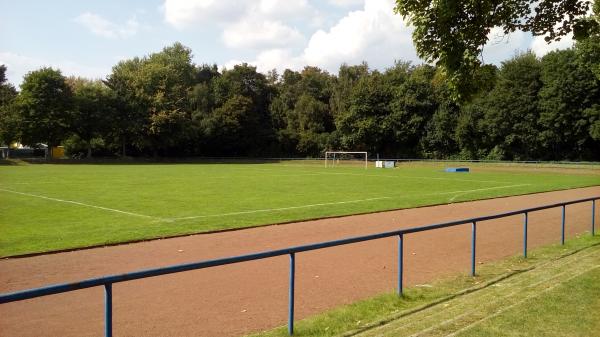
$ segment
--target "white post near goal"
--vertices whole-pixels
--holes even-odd
[[[336,155],[339,154],[357,154],[364,155],[364,166],[366,170],[368,167],[368,156],[367,152],[363,151],[326,151],[325,154],[325,167],[334,167],[335,165]],[[328,162],[331,157],[333,163],[329,166]]]

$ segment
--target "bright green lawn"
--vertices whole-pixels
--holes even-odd
[[[324,168],[320,166],[285,164],[142,164],[120,165],[37,165],[0,166],[0,256],[6,256],[129,241],[134,240],[323,217],[461,201],[595,185],[600,185],[600,174],[572,174],[514,171],[492,171],[476,166],[471,173],[445,173],[438,167],[404,167],[392,170],[365,169],[357,167]]]

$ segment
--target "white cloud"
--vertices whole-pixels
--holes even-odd
[[[336,70],[341,63],[359,63],[364,60],[377,69],[392,65],[394,60],[418,61],[412,42],[412,29],[407,26],[401,17],[393,14],[394,0],[366,0],[364,9],[351,12],[341,19],[332,27],[328,31],[320,30],[314,33],[303,53],[302,58],[309,64],[318,65],[332,71]]]
[[[238,19],[247,9],[249,2],[245,1],[219,0],[165,0],[163,7],[165,19],[166,22],[179,29],[183,29],[192,26],[200,26],[207,23],[234,21]]]
[[[243,20],[226,27],[223,33],[223,39],[226,46],[233,48],[258,48],[278,46],[287,46],[296,45],[304,41],[303,35],[296,29],[290,27],[278,21],[258,20]]]
[[[8,52],[0,52],[0,64],[5,64],[7,67],[7,77],[10,82],[18,86],[22,82],[23,76],[30,72],[38,69],[42,67],[51,67],[61,70],[64,76],[80,76],[90,78],[103,78],[112,71],[110,66],[105,67],[90,66],[68,60],[54,61],[31,57],[25,55]]]
[[[307,0],[264,0],[254,1],[232,0],[165,0],[162,8],[164,12],[165,21],[177,28],[182,29],[191,27],[217,23],[222,24],[234,23],[245,18],[251,18],[257,20],[263,19],[280,20],[287,19],[292,20],[299,19],[306,19],[311,15],[316,14],[315,9],[309,4]]]
[[[297,70],[301,69],[306,65],[303,61],[301,57],[293,56],[289,49],[271,49],[259,53],[256,59],[253,63],[257,66],[257,70],[261,72],[265,73],[273,69],[283,70],[286,69],[293,69]]]
[[[293,27],[293,23],[310,24],[321,20],[320,15],[316,9],[311,6],[307,0],[262,0],[256,1],[222,0],[165,0],[163,7],[166,22],[179,29],[190,29],[200,27],[216,26],[221,28],[223,41],[227,47],[236,48],[275,48],[287,45],[301,43],[304,39],[303,35],[297,28]]]
[[[302,50],[295,52],[293,48],[270,48],[258,53],[254,60],[247,62],[256,66],[259,71],[267,71],[274,68],[281,70],[287,68],[299,70],[306,65],[318,66],[335,74],[342,63],[357,64],[365,60],[374,68],[382,69],[393,65],[394,60],[418,61],[412,42],[412,29],[405,24],[401,17],[393,13],[394,0],[365,0],[364,9],[350,12],[327,30],[318,30],[310,38],[307,44]],[[234,63],[230,61],[226,63],[230,68]]]
[[[140,27],[140,25],[135,16],[134,16],[121,25],[108,20],[99,15],[90,12],[86,12],[76,17],[75,21],[83,26],[96,35],[107,38],[127,38],[136,35]]]
[[[330,3],[336,6],[343,7],[349,7],[358,6],[362,4],[363,4],[363,0],[329,0],[329,4]]]
[[[567,49],[573,46],[574,42],[572,32],[567,35],[562,37],[560,41],[552,41],[551,43],[547,43],[544,39],[544,36],[535,36],[531,43],[531,50],[539,57],[541,57],[552,51],[560,49]]]
[[[310,14],[314,14],[314,8],[309,4],[307,0],[260,0],[256,7],[251,7],[251,11],[256,12],[264,16],[271,18],[286,18],[291,19],[295,17],[308,15]]]

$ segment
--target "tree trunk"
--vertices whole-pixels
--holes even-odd
[[[86,158],[92,158],[92,148],[91,143],[89,140],[87,143],[87,153]]]

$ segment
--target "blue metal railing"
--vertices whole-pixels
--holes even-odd
[[[400,296],[403,292],[403,278],[404,266],[403,247],[406,234],[415,233],[467,224],[471,224],[471,275],[475,276],[476,240],[477,223],[484,221],[524,214],[523,233],[523,256],[527,257],[528,213],[562,206],[562,228],[561,243],[564,244],[565,222],[566,205],[588,202],[592,202],[592,210],[591,233],[595,234],[595,212],[596,200],[600,200],[600,196],[588,198],[524,209],[497,214],[403,229],[356,237],[292,247],[237,256],[169,266],[160,268],[143,270],[122,274],[112,275],[75,282],[54,285],[9,293],[0,294],[0,304],[18,301],[94,287],[103,286],[105,290],[105,336],[112,337],[112,284],[116,283],[181,272],[256,260],[279,256],[288,255],[290,259],[289,270],[289,286],[288,331],[291,336],[294,330],[295,265],[295,258],[297,253],[344,245],[397,236],[398,240],[398,276],[397,291]]]

